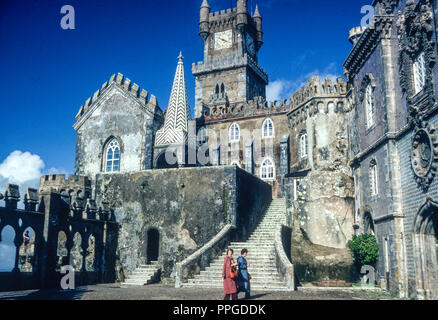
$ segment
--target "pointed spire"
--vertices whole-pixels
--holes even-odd
[[[210,8],[210,6],[207,0],[203,0],[202,5],[201,3],[201,8]]]
[[[254,11],[254,16],[252,17],[261,17],[258,7],[258,5],[256,5],[255,12]]]
[[[178,62],[168,106],[165,117],[164,126],[162,129],[158,130],[156,137],[156,145],[175,144],[184,144],[187,140],[188,122],[191,118],[185,79],[183,57],[182,53],[181,51],[178,57]]]

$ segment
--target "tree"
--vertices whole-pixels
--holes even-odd
[[[375,267],[379,258],[379,246],[375,236],[372,234],[367,233],[358,236],[354,235],[352,240],[347,243],[353,255],[354,261],[359,270],[362,266],[366,265],[370,265]]]

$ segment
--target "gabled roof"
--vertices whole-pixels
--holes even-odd
[[[130,78],[125,78],[123,74],[119,73],[111,76],[110,80],[104,83],[101,88],[96,91],[93,96],[88,98],[83,106],[81,106],[76,116],[76,122],[73,128],[77,129],[92,112],[99,99],[105,95],[109,91],[111,87],[116,86],[138,102],[138,103],[146,108],[150,113],[162,116],[163,113],[158,104],[157,98],[153,95],[149,95],[148,91],[139,87],[136,83],[131,83]]]

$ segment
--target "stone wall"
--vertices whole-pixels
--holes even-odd
[[[217,138],[209,134],[209,138],[208,142],[210,150],[214,148],[221,141],[220,159],[221,165],[229,165],[233,163],[238,163],[239,167],[252,173],[259,178],[261,177],[261,167],[262,163],[266,158],[270,158],[274,162],[275,168],[275,178],[266,180],[273,188],[273,197],[281,197],[280,147],[280,141],[284,134],[288,132],[288,123],[286,115],[287,110],[286,107],[279,110],[274,110],[255,110],[259,112],[255,116],[241,117],[232,117],[217,121],[209,121],[204,123],[205,128],[214,132]],[[264,122],[267,118],[271,119],[274,125],[274,137],[269,139],[262,139],[262,127]],[[229,128],[233,123],[237,123],[240,128],[240,139],[239,143],[228,143],[229,139]],[[245,146],[248,141],[253,141],[252,147],[253,157],[253,168],[246,168]],[[210,151],[210,157],[214,153]]]
[[[349,240],[351,240],[353,234],[354,214],[354,184],[352,178],[346,175],[334,172],[324,171],[311,171],[301,181],[298,191],[298,200],[292,202],[288,201],[289,206],[288,210],[292,215],[292,223],[294,226],[294,232],[300,232],[305,235],[312,243],[334,248],[346,248]],[[286,192],[288,199],[293,198],[294,187],[293,182],[294,178],[286,178]]]
[[[97,177],[97,198],[108,201],[113,210],[117,221],[121,226],[118,242],[119,269],[117,271],[119,281],[140,264],[147,262],[147,231],[152,228],[158,229],[160,235],[159,252],[159,262],[162,267],[162,277],[168,281],[174,274],[175,263],[180,262],[205,244],[223,229],[226,224],[237,226],[234,236],[236,240],[246,235],[253,227],[262,210],[271,200],[271,187],[236,167],[205,167],[203,168],[166,169],[126,174],[101,175]]]
[[[99,173],[105,171],[106,151],[108,144],[112,139],[116,139],[120,146],[120,172],[129,172],[152,168],[153,136],[162,123],[162,113],[157,105],[140,99],[124,87],[130,87],[130,80],[126,79],[123,85],[123,75],[120,75],[120,84],[113,81],[80,118],[75,125],[77,136],[75,174],[88,176],[92,178]]]

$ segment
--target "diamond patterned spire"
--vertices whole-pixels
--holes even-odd
[[[185,144],[187,141],[188,122],[191,118],[187,92],[185,79],[183,57],[181,51],[178,59],[178,63],[169,102],[165,118],[164,127],[157,131],[155,145],[180,144]]]

